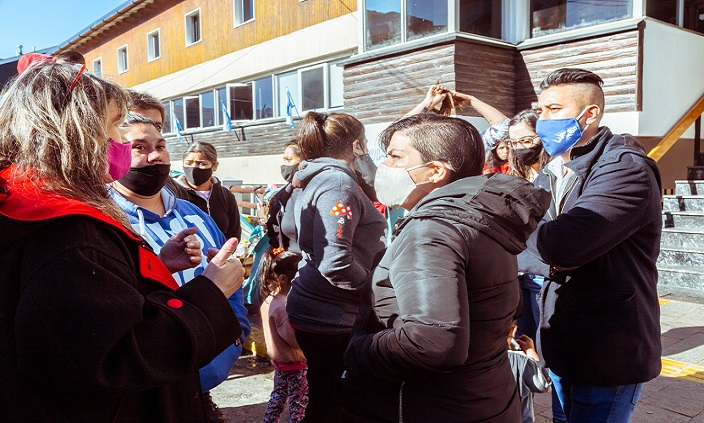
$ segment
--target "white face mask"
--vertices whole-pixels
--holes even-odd
[[[402,206],[407,200],[410,195],[419,184],[415,183],[409,173],[409,171],[426,166],[432,162],[430,162],[409,168],[395,168],[382,163],[378,166],[375,176],[374,185],[378,201],[390,208],[397,208]]]

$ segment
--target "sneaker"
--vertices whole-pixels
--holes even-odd
[[[203,397],[205,402],[207,415],[209,423],[223,423],[227,422],[227,419],[219,408],[214,402],[209,392],[204,392]]]

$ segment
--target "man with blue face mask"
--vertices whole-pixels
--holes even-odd
[[[604,108],[603,81],[597,74],[581,69],[560,69],[548,75],[542,83],[538,103],[539,119],[535,128],[547,152],[555,157],[538,175],[534,183],[548,190],[552,196],[550,208],[528,242],[528,249],[519,256],[519,271],[545,275],[546,279],[541,294],[541,318],[538,339],[539,350],[555,378],[556,390],[569,422],[628,422],[639,398],[643,383],[655,378],[661,370],[661,350],[656,261],[658,257],[662,225],[660,201],[660,176],[655,162],[647,157],[640,143],[633,136],[613,134],[607,127],[599,127]]]

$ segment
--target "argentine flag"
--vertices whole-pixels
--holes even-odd
[[[221,100],[220,102],[221,108],[223,115],[223,131],[228,131],[229,133],[232,129],[232,122],[229,114],[228,113],[227,108],[224,102]]]
[[[287,87],[287,101],[286,112],[287,116],[286,121],[288,125],[292,128],[294,128],[294,122],[292,113],[295,106],[292,99],[290,92]]]
[[[183,137],[182,133],[182,129],[183,129],[179,120],[175,113],[176,112],[172,110],[172,118],[174,122],[176,131],[179,141],[182,141]]]

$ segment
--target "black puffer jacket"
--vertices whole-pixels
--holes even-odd
[[[549,266],[573,269],[554,274],[544,284],[541,299],[541,322],[538,345],[547,364],[556,374],[575,383],[595,385],[620,385],[646,382],[659,374],[661,367],[661,352],[656,260],[659,254],[662,223],[660,197],[660,176],[655,162],[646,156],[639,142],[629,135],[616,135],[604,126],[588,144],[572,149],[571,161],[566,164],[577,176],[574,185],[556,209],[554,199],[546,216],[528,242],[529,248],[519,256],[520,270],[549,277]],[[556,177],[545,168],[534,182],[550,190]]]
[[[369,304],[363,309],[346,356],[348,368],[345,401],[345,416],[351,421],[380,422],[415,422],[520,421],[520,406],[507,355],[507,336],[520,302],[516,255],[525,248],[525,242],[549,205],[549,193],[521,179],[504,175],[493,174],[462,179],[439,189],[424,198],[397,226],[395,238],[371,276],[371,294]]]

